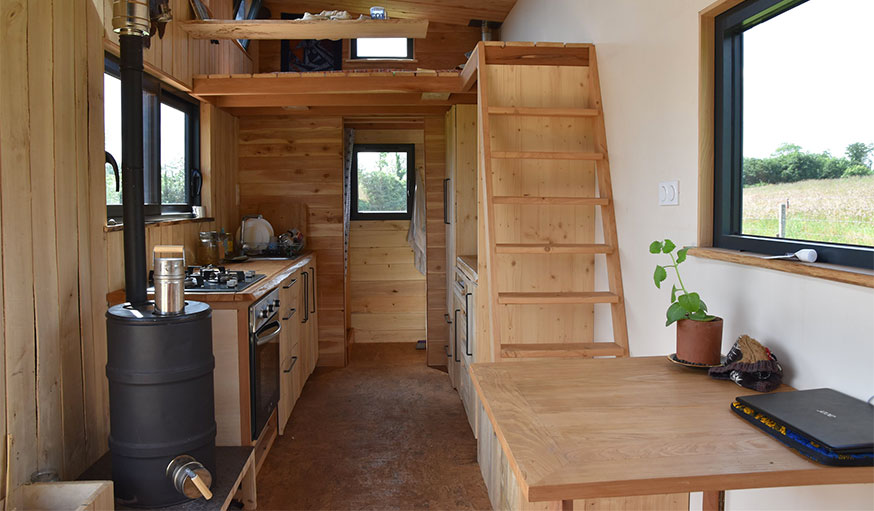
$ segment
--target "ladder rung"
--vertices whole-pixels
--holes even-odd
[[[606,206],[610,204],[610,198],[590,197],[549,197],[527,196],[494,196],[493,200],[495,204],[539,205],[591,205]]]
[[[577,152],[527,152],[505,151],[496,151],[491,153],[493,159],[529,159],[552,160],[575,160],[594,161],[603,159],[603,153]]]
[[[539,243],[530,243],[526,244],[496,244],[496,254],[609,254],[613,252],[613,248],[605,244],[561,244]]]
[[[533,116],[546,117],[597,117],[600,113],[599,109],[587,108],[552,108],[530,107],[506,107],[494,106],[489,108],[489,114],[496,115]]]
[[[608,303],[619,303],[619,296],[609,292],[502,292],[498,294],[498,303],[506,305],[543,304],[585,304]]]
[[[551,343],[501,344],[501,357],[506,358],[589,358],[597,356],[625,356],[625,350],[619,345],[614,342],[591,342],[589,343]]]

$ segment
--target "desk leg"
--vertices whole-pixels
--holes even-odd
[[[561,511],[573,511],[574,509],[574,500],[562,500],[561,503]]]
[[[724,511],[725,507],[725,491],[705,491],[703,494],[703,500],[702,511]]]

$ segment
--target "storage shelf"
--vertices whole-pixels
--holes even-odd
[[[501,344],[501,358],[591,358],[597,356],[621,356],[625,355],[624,349],[615,342],[593,342],[589,343],[549,343]]]
[[[194,39],[244,39],[267,40],[348,39],[372,37],[411,38],[425,38],[428,30],[429,20],[400,19],[378,20],[367,19],[359,20],[205,20],[177,21],[180,27]]]
[[[496,254],[608,254],[613,253],[613,248],[605,244],[561,244],[539,243],[515,244],[504,244],[500,243],[496,245]]]
[[[609,303],[619,303],[619,296],[615,294],[607,292],[502,292],[498,294],[498,303],[505,305],[551,304],[586,304]]]

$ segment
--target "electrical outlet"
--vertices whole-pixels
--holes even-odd
[[[675,181],[661,182],[660,181],[658,190],[659,206],[678,205],[679,193],[679,183],[676,179]]]

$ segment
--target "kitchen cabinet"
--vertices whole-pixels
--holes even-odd
[[[298,393],[296,387],[298,386],[297,375],[300,371],[299,362],[293,351],[300,341],[299,312],[300,304],[299,300],[301,285],[301,270],[297,270],[280,284],[280,296],[281,308],[280,315],[282,327],[280,343],[280,396],[278,406],[278,430],[280,435],[284,433],[284,429],[295,403]]]

